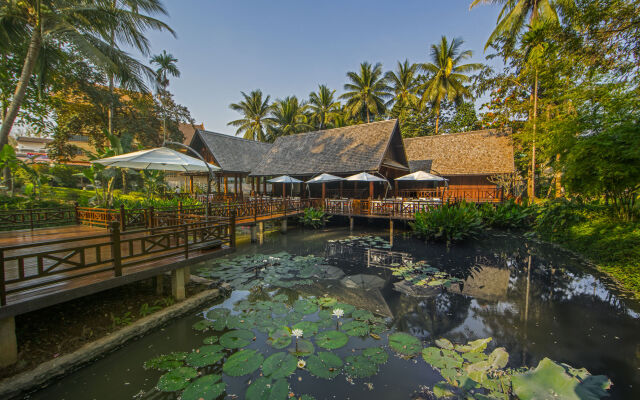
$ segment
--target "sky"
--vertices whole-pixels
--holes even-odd
[[[469,11],[470,0],[399,0],[393,1],[365,0],[164,0],[170,16],[164,19],[178,33],[176,38],[165,32],[149,33],[154,55],[165,49],[177,58],[182,77],[172,79],[169,88],[178,103],[187,106],[196,122],[204,124],[207,130],[231,134],[236,131],[226,123],[241,116],[228,105],[241,100],[241,91],[247,93],[258,88],[273,99],[294,95],[304,99],[321,84],[326,84],[338,94],[342,93],[347,71],[356,71],[362,61],[381,62],[384,70],[395,69],[397,61],[407,59],[411,62],[428,62],[429,46],[439,41],[441,36],[462,37],[465,42],[463,48],[474,51],[472,62],[485,62],[484,44],[495,24],[499,10],[497,6],[479,6]]]

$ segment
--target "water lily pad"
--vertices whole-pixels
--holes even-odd
[[[479,339],[470,342],[466,345],[456,345],[455,348],[456,351],[464,353],[465,352],[481,352],[485,350],[488,344],[492,339],[490,336],[489,338]]]
[[[350,321],[345,323],[341,327],[341,329],[350,336],[364,336],[368,335],[370,331],[369,324],[363,321]]]
[[[570,375],[564,367],[547,358],[543,358],[535,369],[521,374],[516,374],[512,376],[512,382],[514,393],[522,400],[555,398],[554,399],[576,400],[585,399],[599,399],[608,395],[607,390],[611,384],[608,378],[601,376],[587,376],[581,381],[577,377]]]
[[[352,318],[356,320],[366,321],[370,321],[374,320],[374,315],[369,311],[368,310],[356,309],[356,310],[352,312]]]
[[[195,369],[187,367],[182,367],[173,370],[161,376],[158,381],[157,386],[157,390],[165,392],[171,392],[181,390],[185,388],[189,383],[189,381],[197,376],[197,372]]]
[[[211,321],[214,329],[219,331],[224,330],[227,326],[228,320],[230,317],[230,310],[225,308],[216,308],[207,312],[206,318]]]
[[[355,311],[355,307],[352,305],[345,303],[337,303],[331,307],[332,310],[341,309],[343,310],[344,314],[345,317],[350,315],[351,313]]]
[[[303,320],[304,316],[303,314],[296,311],[295,311],[288,313],[284,318],[284,320],[287,325],[291,325],[299,322]]]
[[[436,346],[443,349],[452,350],[454,349],[454,346],[448,339],[444,338],[440,338],[435,341]]]
[[[210,336],[204,339],[203,338],[203,343],[206,344],[213,344],[217,343],[219,339],[218,336],[213,335],[215,336]]]
[[[435,347],[429,347],[422,349],[422,355],[425,361],[433,367],[440,369],[454,368],[458,368],[462,366],[463,361],[462,357],[452,350],[442,349]]]
[[[503,347],[500,347],[495,349],[489,354],[488,361],[491,365],[491,369],[500,369],[505,368],[507,364],[509,359],[509,355]]]
[[[197,331],[204,331],[212,328],[213,326],[213,322],[205,319],[202,320],[197,322],[192,325],[192,328]]]
[[[230,329],[243,329],[248,330],[252,329],[255,325],[255,320],[250,316],[243,314],[239,315],[232,315],[227,318],[226,322],[226,326]]]
[[[356,356],[350,356],[345,359],[346,364],[343,368],[346,374],[353,378],[362,378],[369,377],[374,375],[378,372],[378,368],[377,364],[372,362],[369,358],[363,355]]]
[[[334,298],[330,297],[319,297],[314,300],[319,306],[324,308],[333,307],[337,302],[338,301]]]
[[[281,315],[289,312],[289,308],[288,307],[285,303],[279,302],[275,302],[272,304],[271,311],[275,314]]]
[[[415,337],[406,333],[402,332],[397,332],[389,335],[389,344],[392,349],[396,352],[402,355],[407,356],[413,356],[419,354],[422,348],[421,342]]]
[[[294,310],[303,314],[312,314],[318,311],[318,306],[309,300],[305,299],[299,299],[301,300],[296,300],[293,305]]]
[[[320,347],[330,350],[337,349],[342,347],[346,345],[349,337],[345,333],[338,331],[324,331],[317,334],[315,338],[316,344]]]
[[[318,325],[316,322],[306,321],[302,321],[292,326],[292,329],[301,329],[303,332],[303,337],[309,338],[316,334],[318,331]]]
[[[241,348],[246,346],[250,344],[253,340],[255,336],[252,331],[244,330],[233,330],[223,334],[220,338],[220,344],[226,348],[230,349]]]
[[[230,376],[241,376],[249,374],[258,369],[262,363],[264,359],[262,354],[255,350],[250,349],[246,349],[237,352],[229,357],[223,365],[223,372]]]
[[[297,358],[290,354],[285,352],[280,352],[270,355],[264,362],[262,366],[262,371],[264,375],[272,378],[273,379],[285,378],[293,373],[297,367]]]
[[[314,376],[325,379],[333,379],[338,375],[343,364],[342,360],[335,354],[327,352],[318,352],[318,354],[309,356],[306,361],[306,368]]]
[[[184,363],[184,359],[187,357],[188,353],[184,352],[175,352],[164,355],[161,355],[145,362],[143,366],[146,369],[154,369],[162,371],[170,371],[182,367]]]
[[[246,400],[285,400],[288,398],[289,390],[289,384],[285,379],[281,379],[274,381],[265,377],[260,377],[253,382],[247,389],[245,396]]]
[[[285,327],[280,327],[270,332],[269,337],[267,341],[271,346],[277,349],[282,349],[290,345],[292,340],[291,334],[289,330]]]
[[[313,344],[310,340],[304,339],[298,339],[297,344],[290,347],[289,351],[293,354],[297,356],[305,356],[309,355],[313,353],[315,349]]]
[[[181,400],[215,400],[223,394],[225,390],[226,384],[221,381],[221,376],[217,374],[213,374],[209,375],[206,375],[199,378],[188,385],[183,392],[181,396]]]
[[[362,355],[368,358],[373,362],[377,364],[383,364],[387,362],[388,358],[388,354],[384,348],[380,347],[371,347],[363,350]]]
[[[474,363],[482,361],[486,361],[489,357],[483,352],[469,352],[467,353],[462,353],[461,355],[464,359],[465,360],[471,363]]]
[[[189,354],[186,358],[187,364],[194,367],[202,367],[214,364],[221,360],[224,357],[223,348],[222,346],[213,344],[215,345],[207,345],[203,346]]]

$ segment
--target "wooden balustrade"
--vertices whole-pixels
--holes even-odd
[[[0,211],[0,231],[8,230],[31,229],[43,227],[72,224],[77,222],[76,208],[72,206],[62,206],[58,208],[22,209],[8,210]]]
[[[7,305],[7,296],[21,292],[27,292],[43,286],[51,285],[112,270],[114,276],[120,276],[128,268],[139,264],[159,262],[168,257],[181,255],[186,259],[195,250],[226,244],[230,247],[235,247],[235,223],[233,218],[209,220],[205,218],[183,224],[142,229],[121,232],[119,220],[110,223],[111,233],[79,238],[75,238],[25,244],[0,248],[0,305]]]

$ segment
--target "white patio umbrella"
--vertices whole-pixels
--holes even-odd
[[[447,181],[447,179],[439,176],[435,175],[422,171],[416,171],[416,172],[397,178],[396,177],[396,181]]]
[[[357,174],[344,178],[348,181],[361,182],[369,182],[369,197],[373,199],[373,186],[374,182],[384,182],[390,185],[386,179],[364,172],[361,173]]]
[[[186,172],[208,172],[210,176],[214,170],[220,170],[220,168],[204,161],[179,152],[166,147],[160,147],[147,150],[138,151],[91,161],[90,162],[112,167],[129,168],[143,170],[156,170]],[[209,184],[211,176],[207,179],[208,185],[207,193],[210,192]]]
[[[293,178],[287,175],[284,175],[268,180],[269,183],[282,183],[283,191],[283,199],[286,195],[285,186],[287,183],[291,184],[298,183],[302,183],[303,181]],[[292,189],[293,191],[293,187],[292,185]]]
[[[322,183],[322,198],[323,200],[326,196],[325,197],[326,191],[326,183],[339,181],[343,181],[346,179],[344,178],[325,173],[323,173],[311,179],[306,182],[307,184],[312,183]]]

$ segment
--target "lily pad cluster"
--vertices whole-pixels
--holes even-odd
[[[439,287],[443,286],[448,288],[454,284],[462,284],[464,281],[438,269],[430,266],[425,261],[418,261],[416,262],[408,262],[403,265],[397,263],[391,264],[391,268],[393,275],[401,278],[410,284],[418,286]]]
[[[348,238],[335,240],[328,240],[329,243],[337,243],[344,246],[360,247],[367,248],[391,249],[390,242],[378,236],[366,235],[361,236],[349,236]]]
[[[608,396],[607,390],[612,384],[606,376],[593,376],[585,369],[575,369],[565,364],[558,364],[547,358],[543,359],[536,368],[530,369],[525,368],[515,369],[506,368],[509,360],[509,354],[504,348],[498,347],[487,353],[487,348],[492,339],[488,338],[475,340],[463,345],[457,345],[443,338],[435,341],[435,346],[427,347],[421,350],[422,357],[431,367],[439,371],[444,380],[434,385],[432,392],[438,398],[508,399],[517,398],[522,400],[545,399],[598,399]]]
[[[324,258],[314,256],[295,256],[285,252],[268,255],[263,254],[247,255],[238,256],[232,259],[225,259],[216,263],[212,266],[199,269],[196,274],[202,277],[217,279],[229,283],[233,289],[248,290],[257,286],[274,286],[286,288],[310,284],[313,282],[312,278],[322,275],[324,271],[323,266]]]

